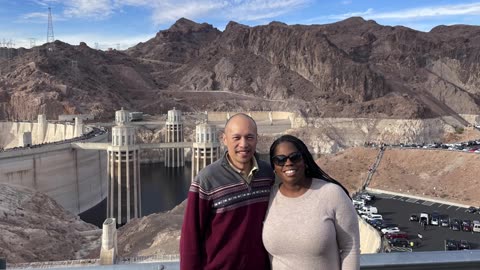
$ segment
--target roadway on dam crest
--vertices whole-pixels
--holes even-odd
[[[400,230],[408,233],[409,239],[420,242],[419,246],[414,248],[413,251],[436,251],[445,250],[444,240],[448,239],[461,240],[467,240],[470,244],[472,249],[480,249],[480,233],[467,232],[461,231],[453,231],[447,227],[433,226],[429,224],[424,231],[418,222],[409,221],[410,214],[415,214],[419,215],[422,211],[430,214],[435,211],[442,215],[446,214],[452,219],[454,218],[462,220],[480,220],[480,214],[476,213],[468,213],[466,208],[460,207],[438,202],[433,202],[404,196],[385,194],[375,194],[375,200],[369,204],[378,208],[378,211],[388,223],[398,224]],[[420,233],[422,237],[421,241],[417,235]]]

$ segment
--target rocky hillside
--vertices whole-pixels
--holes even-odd
[[[97,227],[91,224],[86,223],[66,211],[52,199],[45,195],[25,188],[11,186],[0,182],[0,257],[6,258],[9,263],[16,263],[57,260],[68,260],[84,258],[95,248],[100,245],[101,231],[97,231]]]
[[[122,106],[131,110],[139,110],[152,114],[163,113],[175,106],[184,111],[207,110],[278,110],[297,111],[308,116],[388,118],[427,118],[441,115],[480,114],[480,27],[463,25],[439,26],[426,33],[399,26],[395,27],[385,26],[356,17],[328,25],[288,25],[277,22],[251,28],[231,21],[222,33],[207,23],[199,24],[182,18],[168,29],[158,32],[156,36],[125,51],[97,51],[82,44],[75,46],[56,41],[51,51],[45,45],[27,50],[15,50],[0,60],[0,119],[32,119],[37,113],[46,113],[50,119],[64,113],[90,113],[100,117],[111,117],[112,112]]]

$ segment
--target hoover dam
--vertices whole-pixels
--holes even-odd
[[[67,210],[74,214],[78,214],[87,210],[99,203],[107,196],[106,165],[107,160],[105,151],[96,151],[77,149],[73,149],[71,144],[78,141],[93,142],[108,142],[108,133],[101,129],[79,123],[80,121],[73,123],[62,122],[52,123],[40,116],[38,122],[0,122],[0,147],[4,150],[0,151],[0,182],[29,188],[46,194],[55,200]]]

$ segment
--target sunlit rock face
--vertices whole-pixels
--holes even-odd
[[[0,58],[0,119],[33,119],[39,114],[46,114],[49,120],[66,113],[89,113],[99,118],[110,117],[119,107],[151,114],[165,113],[174,107],[183,111],[196,111],[275,110],[296,112],[315,117],[352,117],[409,119],[427,118],[457,114],[480,114],[480,27],[462,25],[437,27],[428,32],[420,32],[404,27],[383,26],[357,17],[326,25],[288,25],[277,22],[251,28],[231,21],[223,32],[206,23],[201,24],[182,18],[168,29],[158,32],[156,36],[125,51],[110,50],[102,51],[90,48],[85,44],[71,45],[56,41],[53,51],[48,51],[44,45],[32,49],[12,50],[9,58]]]
[[[101,231],[95,226],[84,222],[75,216],[66,211],[52,199],[45,195],[22,187],[11,186],[0,182],[0,254],[7,259],[8,263],[78,259],[87,257],[91,250],[100,245]]]

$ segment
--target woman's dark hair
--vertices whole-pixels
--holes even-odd
[[[272,159],[275,154],[275,150],[277,146],[281,143],[286,142],[292,143],[299,151],[302,155],[302,157],[306,165],[305,173],[306,177],[317,178],[339,185],[346,193],[350,197],[347,189],[337,181],[331,177],[326,173],[318,166],[314,160],[312,155],[309,151],[305,143],[296,137],[291,135],[283,135],[277,139],[273,142],[270,148],[270,163],[272,168],[274,168],[274,164]]]

